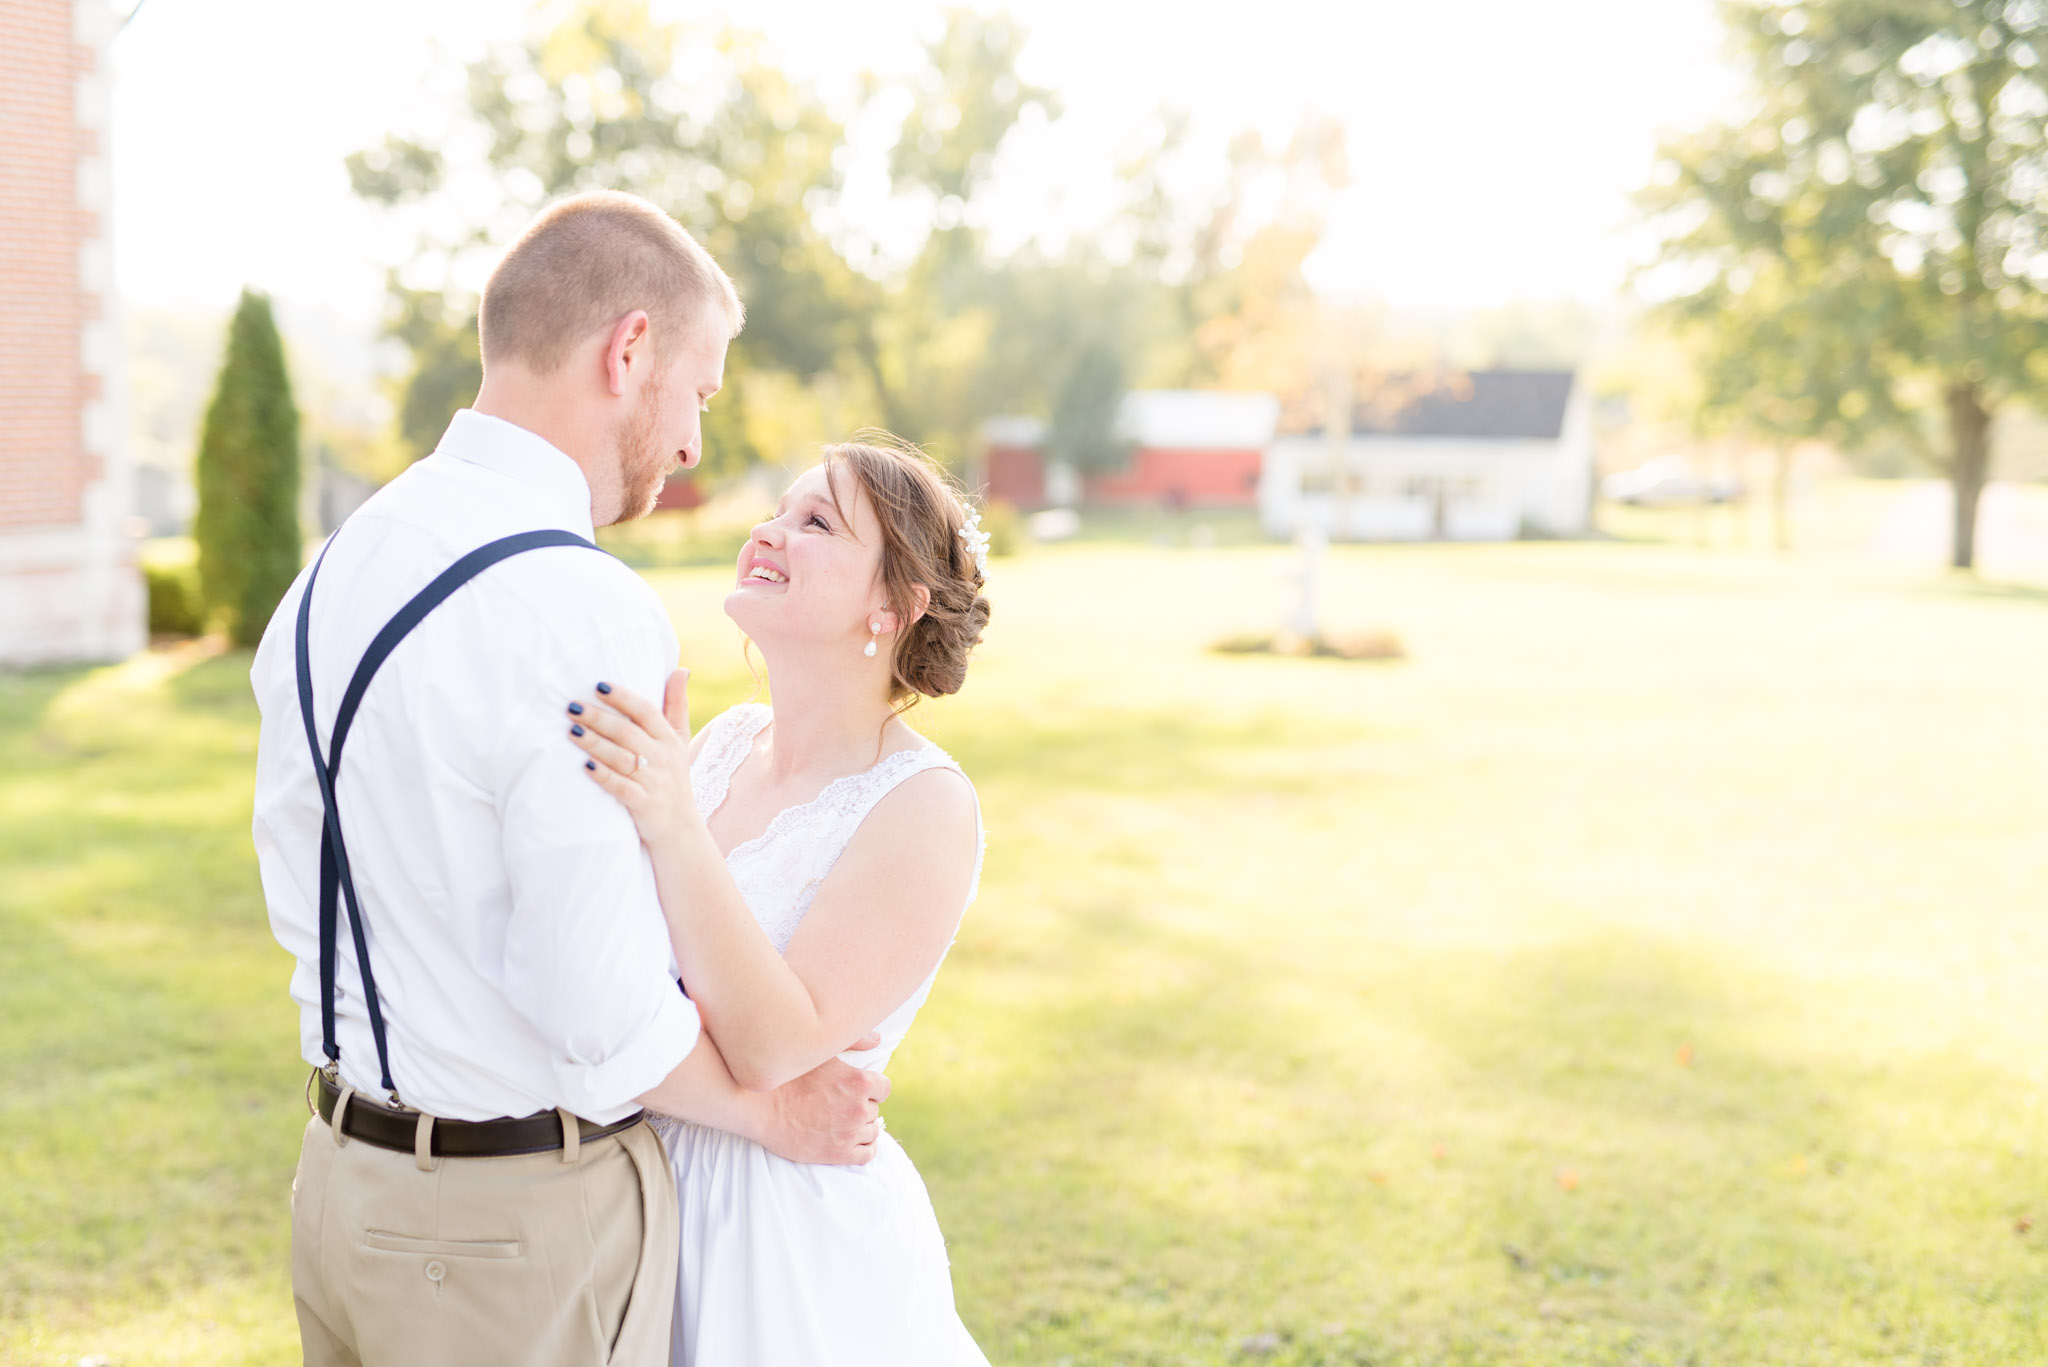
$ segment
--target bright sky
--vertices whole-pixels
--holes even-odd
[[[1475,307],[1521,299],[1607,296],[1628,268],[1627,194],[1646,177],[1658,129],[1698,123],[1727,105],[1738,83],[1722,63],[1711,0],[1464,0],[1456,6],[1391,0],[1271,0],[1231,7],[1122,0],[1013,0],[1007,8],[1029,31],[1023,74],[1061,92],[1066,118],[1020,154],[1001,211],[1020,220],[1078,215],[1103,201],[1115,145],[1165,100],[1192,112],[1202,144],[1215,149],[1246,124],[1283,137],[1306,105],[1344,120],[1354,173],[1314,272],[1321,287],[1369,292],[1402,306]],[[526,29],[528,9],[513,0],[151,0],[117,41],[113,154],[118,285],[131,305],[228,308],[242,283],[368,326],[381,305],[380,257],[399,246],[349,194],[342,156],[416,122],[449,93],[430,76]],[[756,0],[722,9],[704,0],[656,1],[660,12],[703,18],[729,12],[765,35],[790,70],[841,85],[860,69],[903,70],[914,64],[919,37],[937,31],[942,0]]]

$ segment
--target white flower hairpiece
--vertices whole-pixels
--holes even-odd
[[[964,524],[958,529],[958,534],[973,558],[979,576],[986,580],[987,574],[987,560],[990,535],[980,529],[981,513],[968,507]]]

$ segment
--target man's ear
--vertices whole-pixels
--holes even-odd
[[[623,397],[629,377],[634,368],[645,366],[651,325],[648,314],[643,310],[636,309],[623,316],[612,329],[604,356],[608,391],[614,397]]]

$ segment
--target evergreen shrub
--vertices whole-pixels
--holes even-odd
[[[281,342],[267,297],[244,289],[229,330],[227,347],[215,391],[205,416],[196,463],[199,505],[193,531],[198,548],[198,572],[206,610],[219,613],[236,645],[254,645],[302,564],[298,508],[300,483],[299,424]]]

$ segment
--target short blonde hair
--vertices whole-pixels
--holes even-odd
[[[486,285],[479,310],[479,345],[485,368],[500,360],[522,362],[540,375],[555,372],[585,339],[635,309],[644,309],[652,320],[657,351],[662,352],[695,321],[716,308],[734,336],[744,322],[744,309],[729,276],[675,220],[644,199],[614,190],[575,195],[548,206],[525,228],[494,269]]]

